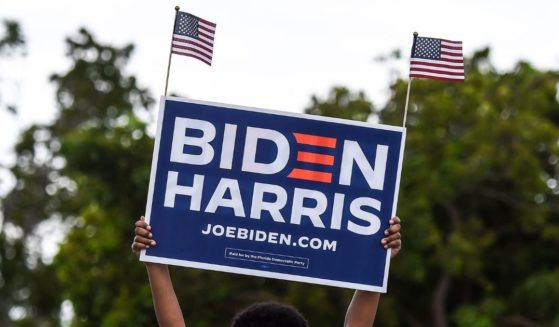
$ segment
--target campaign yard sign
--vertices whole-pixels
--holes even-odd
[[[146,219],[151,226],[157,245],[142,252],[140,260],[190,267],[374,291],[386,292],[390,253],[379,244],[389,220],[395,213],[405,136],[405,128],[307,115],[281,112],[168,97],[161,100],[146,212]]]

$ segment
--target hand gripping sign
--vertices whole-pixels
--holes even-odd
[[[386,288],[390,254],[379,244],[389,220],[395,214],[406,129],[397,127],[196,101],[164,96],[161,101],[145,219],[151,224],[157,246],[142,252],[140,260],[198,268],[366,290],[385,292]]]

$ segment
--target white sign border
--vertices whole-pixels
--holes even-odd
[[[344,119],[280,111],[204,101],[168,96],[161,96],[160,101],[155,142],[154,146],[145,216],[146,221],[149,225],[156,171],[158,162],[157,160],[160,144],[160,138],[164,114],[165,104],[167,100],[204,105],[221,107],[230,109],[264,113],[283,116],[338,123],[340,124],[360,126],[370,128],[373,124],[375,128],[402,132],[399,161],[392,212],[392,218],[396,213],[406,134],[406,128],[395,126],[348,120]],[[140,261],[172,265],[245,275],[279,279],[307,283],[385,293],[387,292],[387,286],[390,262],[391,250],[389,249],[386,255],[386,260],[383,284],[381,287],[364,284],[354,283],[281,273],[211,264],[185,260],[181,260],[148,255],[146,254],[146,250],[142,250],[140,256]]]

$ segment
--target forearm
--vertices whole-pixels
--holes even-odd
[[[347,311],[344,327],[371,327],[374,322],[380,298],[380,293],[356,290]]]
[[[167,265],[156,264],[152,263],[145,263],[149,278],[155,312],[160,327],[184,327],[185,324],[181,309],[174,290]]]

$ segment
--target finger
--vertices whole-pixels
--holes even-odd
[[[157,245],[155,241],[148,238],[145,238],[140,236],[136,236],[134,239],[134,243],[139,243],[151,246]]]
[[[390,226],[386,231],[385,229],[385,234],[386,236],[390,236],[399,233],[401,230],[401,225],[399,224],[398,224]]]
[[[400,239],[398,239],[393,241],[392,241],[387,244],[384,246],[386,249],[390,248],[396,250],[400,250],[402,245],[402,243]]]
[[[398,233],[402,228],[402,225],[398,222],[396,220],[390,219],[390,226],[384,231],[384,235],[389,235]],[[399,222],[399,219],[398,220]]]
[[[384,234],[387,236],[395,234],[401,231],[401,225],[399,224],[395,224],[393,225],[392,225],[387,229],[384,232]]]
[[[387,229],[385,230],[384,234],[388,236],[389,235],[395,234],[401,231],[401,225],[399,224],[394,224],[396,225],[392,225]]]
[[[135,230],[135,235],[140,236],[147,238],[152,238],[152,233],[146,229],[141,227],[136,227]]]
[[[135,226],[137,227],[141,227],[145,228],[149,225],[143,220],[139,220],[135,222]]]
[[[151,226],[144,221],[146,220],[141,220],[143,219],[136,221],[135,224],[136,227],[140,227],[144,228],[148,230],[151,230]]]
[[[400,240],[401,238],[400,232],[395,234],[391,235],[382,239],[381,242],[382,245],[386,245],[396,240]]]
[[[391,235],[386,237],[381,240],[381,243],[386,244],[387,244],[395,240],[401,239],[401,234],[399,233],[394,233],[396,234],[391,234]]]
[[[150,248],[150,246],[145,244],[134,242],[131,247],[133,252],[136,253],[144,249],[146,249]]]
[[[392,225],[397,224],[401,224],[401,221],[399,217],[395,216],[391,218],[389,222],[391,226]]]

